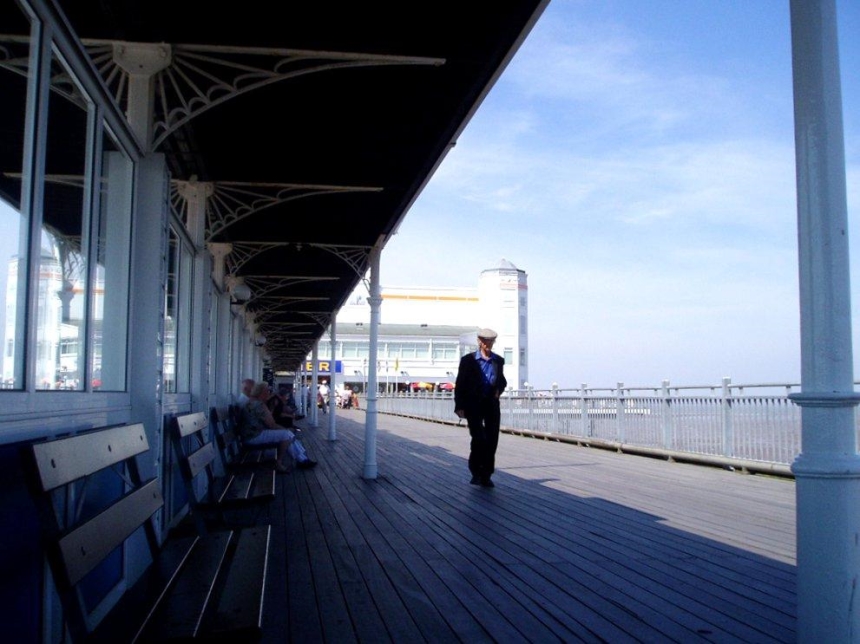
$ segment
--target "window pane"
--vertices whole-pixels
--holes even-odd
[[[168,393],[182,393],[190,391],[190,347],[192,291],[192,256],[190,250],[183,243],[176,231],[171,227],[169,232],[168,251],[168,271],[166,295],[164,331],[165,335],[164,368],[164,390]]]
[[[0,148],[0,268],[0,293],[4,294],[5,305],[0,325],[2,335],[2,382],[0,386],[4,389],[23,389],[25,332],[24,317],[26,306],[26,281],[28,249],[28,214],[22,212],[22,184],[27,86],[29,78],[28,46],[23,43],[2,42],[0,46],[0,82],[2,86],[0,106],[0,138],[4,142]],[[26,36],[30,33],[30,24],[14,3],[3,11],[3,33]]]
[[[455,360],[458,356],[457,349],[457,345],[453,344],[447,345],[434,344],[433,349],[433,360]]]
[[[96,278],[91,329],[92,346],[91,367],[93,389],[124,391],[126,386],[126,369],[129,285],[129,269],[133,165],[128,156],[122,151],[107,130],[103,138],[100,205],[98,228]]]
[[[55,55],[52,61],[52,79],[64,79],[62,84],[55,80],[56,91],[51,91],[48,108],[48,136],[41,244],[37,310],[36,387],[79,390],[84,386],[85,313],[86,309],[87,279],[83,181],[86,167],[87,117],[90,106],[83,93]]]
[[[178,313],[178,298],[179,280],[178,276],[179,264],[179,240],[172,227],[169,232],[168,251],[168,266],[167,285],[165,293],[166,300],[165,305],[163,373],[164,387],[165,393],[176,393],[176,352],[177,342],[176,329]]]
[[[190,343],[192,324],[193,266],[193,258],[190,250],[185,244],[179,243],[179,274],[178,315],[176,322],[176,392],[190,392]]]
[[[353,342],[343,342],[342,345],[342,352],[341,357],[346,358],[354,358],[358,356],[358,344]]]
[[[219,335],[219,318],[218,314],[219,306],[219,301],[213,292],[210,300],[209,318],[210,334],[209,351],[207,363],[207,370],[209,385],[209,395],[215,395],[218,391],[219,377],[223,377],[222,368],[215,368],[219,355],[220,338]]]

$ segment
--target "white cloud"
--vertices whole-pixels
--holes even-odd
[[[538,386],[563,385],[657,384],[665,377],[676,383],[718,382],[725,375],[739,382],[795,380],[799,377],[799,349],[795,183],[790,71],[784,33],[779,43],[753,38],[756,27],[747,25],[745,34],[732,33],[734,50],[726,51],[724,34],[715,33],[709,50],[725,57],[688,56],[700,43],[681,42],[683,29],[665,38],[643,32],[635,22],[560,20],[551,16],[535,30],[446,160],[383,255],[385,284],[473,286],[481,272],[504,256],[530,275],[530,381]],[[853,246],[859,249],[860,167],[855,158],[857,135],[847,130],[849,212]],[[571,7],[587,9],[602,18],[612,9],[602,4],[566,2],[556,6],[559,16]],[[750,9],[761,22],[774,18],[758,4]],[[733,5],[725,10],[739,12],[752,5]]]

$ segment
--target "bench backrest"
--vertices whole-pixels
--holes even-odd
[[[183,474],[188,480],[192,480],[205,470],[211,479],[214,474],[211,469],[212,464],[216,456],[215,447],[205,434],[210,422],[203,411],[175,416],[174,437],[181,468],[186,468]],[[190,445],[185,441],[192,438]]]
[[[229,409],[223,415],[214,406],[210,411],[210,417],[222,459],[222,464],[226,468],[235,464],[240,460],[240,440],[236,426]]]
[[[158,478],[142,481],[135,457],[148,451],[149,447],[143,425],[135,424],[91,431],[72,436],[29,445],[26,451],[31,467],[31,485],[42,516],[42,526],[48,558],[73,639],[80,639],[92,630],[94,624],[79,586],[88,575],[137,530],[143,526],[153,557],[159,548],[158,537],[151,519],[164,503]],[[110,469],[121,479],[122,493],[84,514],[84,499],[101,496],[90,485],[100,473]]]
[[[204,518],[201,514],[201,499],[214,486],[217,477],[214,466],[214,462],[217,456],[215,445],[208,438],[207,432],[209,423],[205,412],[195,412],[175,416],[172,423],[171,436],[189,503],[191,504],[191,514],[200,535],[207,534]],[[205,476],[205,481],[197,479],[201,475]],[[205,489],[199,487],[202,482]]]

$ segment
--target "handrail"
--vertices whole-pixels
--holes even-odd
[[[716,465],[790,475],[788,467],[800,453],[801,411],[787,396],[801,387],[795,383],[757,383],[736,385],[725,377],[719,385],[671,385],[665,380],[657,387],[629,387],[620,382],[615,388],[582,386],[568,389],[508,389],[501,398],[502,430],[514,433],[523,433],[572,442],[587,441],[621,451],[643,451],[675,460],[707,461]],[[417,392],[378,396],[378,411],[440,422],[456,422],[452,394],[447,392]]]

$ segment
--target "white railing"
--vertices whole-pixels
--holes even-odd
[[[502,428],[507,431],[525,432],[572,442],[592,443],[630,451],[653,451],[655,455],[703,455],[731,465],[745,462],[780,465],[784,474],[800,451],[801,410],[787,396],[801,388],[796,384],[763,384],[733,385],[728,377],[718,386],[672,386],[665,380],[660,387],[625,387],[622,382],[615,388],[591,388],[585,385],[575,389],[509,390],[501,399]],[[443,422],[457,422],[452,393],[422,393],[379,396],[378,411]]]

